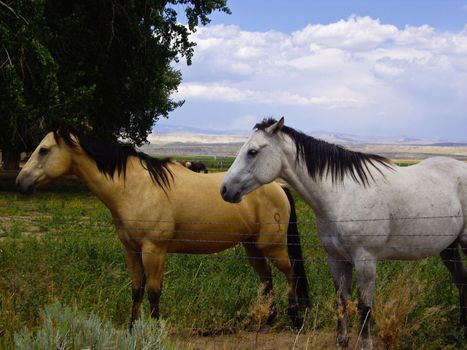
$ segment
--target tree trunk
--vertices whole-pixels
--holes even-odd
[[[19,150],[9,150],[5,149],[2,151],[3,169],[6,170],[17,170],[19,169],[21,153]]]

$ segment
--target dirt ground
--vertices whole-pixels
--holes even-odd
[[[268,333],[240,332],[230,335],[199,337],[195,336],[180,340],[181,339],[175,339],[189,350],[251,350],[255,349],[268,350],[313,350],[336,349],[335,336],[334,332],[310,332],[298,335],[291,332]],[[350,340],[348,349],[357,349],[356,342],[358,335],[352,334]],[[373,350],[384,349],[380,344],[376,343],[374,338]]]

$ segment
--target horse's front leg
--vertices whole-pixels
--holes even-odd
[[[336,291],[337,309],[337,348],[347,348],[349,340],[348,333],[348,320],[347,305],[351,295],[352,283],[352,266],[350,262],[336,260],[328,256],[328,263]]]
[[[124,255],[127,267],[129,271],[132,283],[132,299],[133,303],[132,308],[131,319],[129,327],[131,331],[131,329],[135,320],[139,319],[140,315],[140,311],[141,305],[143,299],[145,286],[145,279],[143,267],[142,260],[141,252],[136,251],[130,247],[126,247],[125,250]]]
[[[359,295],[358,309],[360,314],[361,322],[362,349],[367,350],[372,349],[372,343],[370,331],[371,311],[372,304],[376,281],[376,259],[367,254],[361,254],[354,258],[354,264]]]
[[[143,243],[142,258],[148,292],[148,298],[150,305],[150,316],[153,318],[159,318],[159,303],[161,292],[167,246],[167,243],[155,243],[148,241]]]

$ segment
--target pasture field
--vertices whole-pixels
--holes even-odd
[[[110,327],[116,332],[125,333],[130,314],[131,296],[129,280],[123,258],[122,248],[115,234],[109,213],[100,201],[79,184],[50,186],[31,197],[5,191],[0,193],[0,349],[10,349],[19,344],[39,330],[55,325],[56,329],[45,334],[56,334],[64,325],[46,318],[52,309],[59,314],[76,314],[98,318],[99,327]],[[152,325],[165,337],[159,348],[183,348],[208,336],[235,333],[244,329],[249,319],[258,320],[263,316],[257,278],[244,258],[243,248],[240,246],[219,254],[198,256],[188,255],[168,255],[161,301],[161,314],[165,324],[162,331],[158,324]],[[378,265],[378,290],[374,312],[375,323],[373,329],[378,348],[423,349],[458,349],[466,347],[458,326],[459,312],[457,290],[440,260],[435,257],[418,262],[383,262]],[[295,196],[299,223],[311,292],[312,306],[307,315],[307,323],[302,331],[300,348],[323,349],[320,336],[333,337],[336,318],[334,312],[334,290],[327,267],[325,254],[318,241],[313,213],[302,200]],[[294,337],[286,310],[285,282],[281,274],[275,271],[274,278],[279,317],[270,334],[282,334],[293,342]],[[358,337],[358,325],[356,307],[352,307],[353,340]],[[67,348],[82,349],[76,343]],[[356,305],[356,292],[351,305]],[[143,311],[148,312],[147,300]]]
[[[226,171],[231,165],[236,157],[224,156],[209,156],[205,155],[189,156],[175,154],[173,155],[161,155],[157,154],[153,156],[160,158],[164,158],[168,157],[177,160],[202,161],[209,169],[209,171]]]
[[[167,157],[171,158],[175,160],[189,160],[202,161],[209,169],[209,171],[227,171],[235,159],[235,157],[225,156],[209,156],[205,155],[191,156],[177,155],[179,154],[169,155],[162,155],[156,154],[155,157],[163,158]],[[393,161],[396,164],[403,167],[408,166],[415,164],[420,161],[411,159],[410,160],[402,159],[398,159]]]

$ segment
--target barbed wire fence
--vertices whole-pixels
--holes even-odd
[[[287,237],[317,235],[314,227],[316,223],[316,219],[302,219],[295,222],[283,221],[251,222],[242,222],[246,226],[253,227],[287,225],[291,223],[301,226],[309,226],[309,230],[300,230],[299,234],[287,234],[286,230],[282,232],[261,232],[261,230],[250,232],[229,230],[231,226],[239,223],[222,221],[184,221],[140,219],[134,220],[128,219],[122,220],[107,218],[95,218],[83,216],[78,218],[73,216],[65,217],[43,216],[39,217],[21,216],[0,216],[0,239],[6,240],[20,236],[46,235],[50,238],[57,238],[66,237],[66,231],[72,230],[77,233],[84,229],[94,229],[98,231],[91,237],[102,239],[113,239],[118,238],[118,230],[116,226],[124,227],[125,237],[137,242],[147,240],[156,243],[189,243],[198,245],[223,244],[231,246],[219,250],[219,252],[238,244],[249,245],[257,245],[255,238],[261,236],[261,244],[269,246],[299,246],[304,244],[287,242]],[[318,235],[320,239],[338,238],[334,243],[345,248],[357,247],[375,249],[382,247],[392,249],[436,250],[432,244],[428,245],[395,245],[387,241],[402,238],[451,237],[453,242],[458,239],[461,232],[457,234],[441,232],[433,232],[413,233],[409,232],[397,233],[367,233],[338,233]],[[452,220],[464,220],[464,215],[439,215],[437,216],[393,217],[387,218],[369,218],[365,219],[357,218],[321,220],[321,223],[340,224],[343,228],[347,224],[358,224],[436,220],[448,223]],[[357,243],[341,243],[346,237],[359,238],[384,238],[385,242]],[[199,225],[216,227],[214,230],[197,230],[196,228],[184,229],[186,225],[193,226]],[[218,259],[233,258],[216,256],[211,253],[203,253],[195,255],[204,255],[208,258]],[[281,242],[271,241],[281,235],[285,237]],[[193,253],[174,252],[170,254],[193,255]],[[51,224],[67,226],[49,229]],[[212,238],[199,238],[200,235],[208,235]],[[16,234],[11,234],[12,227]],[[262,239],[271,238],[270,242]],[[459,249],[447,247],[444,249]],[[107,231],[104,234],[98,232]]]
[[[258,227],[257,232],[252,233],[239,230],[231,230],[232,225],[237,223],[214,220],[205,221],[201,220],[186,221],[158,220],[116,220],[108,216],[75,215],[65,216],[58,215],[18,215],[0,216],[0,249],[2,241],[20,240],[25,237],[46,237],[57,241],[67,238],[67,234],[74,233],[79,239],[80,235],[102,240],[112,240],[124,251],[123,245],[118,242],[117,226],[124,226],[126,234],[133,234],[132,240],[136,242],[148,239],[157,244],[183,243],[206,246],[219,244],[230,247],[238,245],[256,245],[255,237],[261,234],[264,240],[260,243],[272,247],[284,247],[302,245],[303,249],[309,248],[309,237],[313,236],[313,242],[320,247],[321,259],[311,261],[304,251],[303,259],[290,259],[292,264],[298,261],[304,262],[307,269],[313,269],[316,263],[325,263],[325,250],[318,241],[316,228],[317,222],[315,218],[306,219],[302,218],[293,223],[298,225],[301,243],[288,243],[286,229],[280,233],[267,231],[262,233],[260,228],[279,225],[284,226],[289,225],[289,221],[249,222],[244,224],[253,227]],[[412,246],[403,243],[405,238],[426,239],[447,238],[452,237],[453,242],[458,238],[455,234],[451,234],[438,229],[444,224],[462,221],[465,217],[461,215],[440,215],[434,216],[356,218],[332,219],[323,221],[319,223],[335,224],[345,228],[346,225],[352,225],[353,230],[349,235],[357,242],[342,244],[344,248],[360,247],[370,249],[379,249],[383,244],[386,249],[407,249],[432,252],[434,248],[425,240],[420,244]],[[391,235],[396,242],[372,242],[384,236],[378,233],[354,233],[355,225],[378,225],[393,222],[403,225],[407,222],[416,223],[424,223],[431,220],[433,224],[433,232],[404,232]],[[202,264],[211,261],[221,261],[227,264],[233,260],[242,260],[247,267],[247,258],[242,248],[231,254],[196,254],[202,259],[197,269],[196,275]],[[209,335],[233,331],[228,328],[211,331],[187,328],[183,331],[205,333]],[[339,239],[340,233],[321,235],[321,239]],[[316,318],[320,305],[315,305],[316,309],[307,312],[310,318]],[[130,293],[131,288],[130,277],[128,277],[128,283],[120,288]],[[190,253],[178,252],[172,254],[183,257],[194,256]],[[316,281],[309,280],[310,288],[316,288]],[[265,256],[250,256],[248,259],[265,259]],[[210,239],[201,239],[198,235],[209,235]],[[165,276],[170,277],[175,271],[167,271]],[[135,250],[136,254],[154,254]],[[73,260],[69,259],[62,264],[72,264]],[[276,241],[278,235],[282,235],[282,241]],[[195,229],[198,225],[203,227],[202,231]],[[366,261],[375,259],[360,259],[355,261]],[[359,238],[363,238],[365,243],[358,242]],[[169,237],[159,237],[167,233]],[[128,310],[131,302],[128,297]],[[332,283],[330,275],[328,283]],[[192,229],[185,229],[188,225]],[[459,249],[454,247],[445,249]],[[164,303],[163,297],[160,304]],[[450,273],[446,270],[446,276]],[[251,295],[252,301],[255,296]]]

